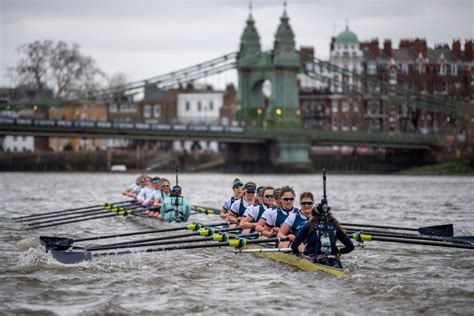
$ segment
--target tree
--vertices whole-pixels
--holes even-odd
[[[118,73],[115,73],[109,77],[108,78],[108,87],[111,89],[123,86],[127,84],[130,81],[128,75],[124,73],[120,72],[116,72]]]
[[[49,87],[54,89],[56,96],[67,99],[73,97],[93,95],[101,85],[101,82],[105,77],[104,73],[97,67],[94,58],[82,55],[79,50],[79,45],[74,43],[70,45],[62,41],[57,42],[56,44],[49,40],[43,40],[20,46],[18,50],[23,56],[18,62],[16,66],[9,69],[11,76],[16,79],[20,85],[27,85],[39,90],[45,89]]]

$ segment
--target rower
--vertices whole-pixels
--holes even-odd
[[[225,201],[220,211],[220,215],[222,218],[226,218],[230,208],[235,201],[240,199],[244,193],[243,188],[243,182],[238,178],[236,178],[233,183],[232,190],[233,188],[234,195]]]
[[[261,217],[256,226],[256,230],[262,234],[263,236],[270,237],[276,236],[281,226],[289,215],[293,212],[298,212],[297,208],[293,207],[295,197],[295,193],[292,187],[286,186],[281,188],[281,194],[282,206],[276,209],[272,209],[265,212]]]
[[[263,190],[266,188],[263,186],[261,186],[257,188],[256,193],[256,203],[259,205],[264,203],[263,200]]]
[[[168,222],[183,222],[187,221],[191,213],[191,209],[187,198],[181,196],[182,190],[180,186],[174,186],[171,191],[170,196],[166,197],[163,202],[161,207],[160,216],[160,220]]]
[[[281,188],[276,188],[274,191],[274,201],[276,206],[278,207],[282,207],[281,194]]]
[[[255,205],[255,201],[256,185],[255,183],[250,181],[245,184],[244,189],[244,194],[241,199],[237,200],[233,203],[227,216],[227,220],[231,223],[238,223],[243,216],[247,208]]]
[[[136,178],[135,183],[130,184],[122,193],[123,196],[126,196],[131,198],[136,199],[138,194],[139,194],[142,187],[143,187],[145,175],[141,175]]]
[[[274,202],[273,196],[274,188],[269,186],[263,188],[262,192],[263,198],[263,203],[253,206],[248,207],[244,214],[244,215],[240,222],[239,226],[245,229],[251,228],[253,232],[254,231],[257,223],[265,211],[270,210],[276,208],[273,202]]]
[[[156,194],[156,195],[154,199],[153,206],[161,206],[166,197],[170,196],[170,182],[168,179],[162,178],[161,177],[160,185],[160,189]]]
[[[314,205],[314,198],[312,192],[302,192],[299,199],[301,208],[298,212],[293,212],[288,216],[278,232],[277,236],[281,238],[288,236],[289,241],[293,241],[297,233],[308,220],[311,216],[311,212]]]
[[[290,246],[295,254],[300,254],[298,247],[302,242],[306,240],[306,245],[303,254],[308,257],[319,263],[332,266],[342,267],[339,261],[340,254],[347,254],[354,250],[354,245],[347,235],[345,231],[335,217],[331,213],[326,199],[324,197],[320,203],[312,209],[312,215],[309,221],[305,223]],[[336,245],[336,240],[338,240],[345,246],[339,250]]]
[[[144,185],[137,196],[137,202],[142,203],[145,201],[147,194],[150,194],[153,190],[153,186],[151,180],[153,179],[147,175],[144,180]]]

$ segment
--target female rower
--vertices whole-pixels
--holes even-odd
[[[225,201],[223,207],[221,208],[220,215],[222,218],[226,218],[230,208],[235,201],[241,199],[243,194],[244,194],[243,187],[243,182],[238,178],[236,178],[233,183],[232,190],[233,188],[234,195]]]
[[[354,250],[354,245],[347,235],[345,231],[335,217],[331,213],[327,202],[324,198],[312,211],[312,215],[309,221],[305,223],[296,236],[291,246],[293,253],[300,254],[298,247],[302,242],[306,240],[306,244],[303,254],[311,258],[320,263],[335,266],[340,266],[339,259],[339,254],[347,254]],[[338,240],[345,246],[339,250],[336,245],[336,240]]]
[[[137,196],[137,199],[136,199],[139,203],[143,203],[145,200],[148,194],[149,194],[153,191],[152,178],[148,176],[144,178],[144,185]]]
[[[308,220],[311,216],[312,208],[314,204],[314,198],[312,192],[303,192],[299,197],[301,209],[297,212],[293,212],[288,216],[278,232],[278,237],[284,237],[288,235],[289,241],[293,241],[297,233]]]
[[[245,229],[255,229],[257,223],[265,211],[270,210],[275,208],[273,203],[274,201],[273,197],[274,187],[268,186],[263,188],[262,192],[263,192],[263,204],[258,204],[252,207],[247,208],[242,219],[241,220],[239,225]]]
[[[237,200],[233,203],[227,216],[227,220],[231,223],[238,223],[243,216],[247,208],[255,205],[255,201],[256,185],[254,182],[247,182],[244,187],[244,194],[241,199]]]
[[[261,186],[257,188],[256,193],[256,203],[259,204],[259,205],[264,203],[263,200],[263,190],[266,188],[263,186]]]
[[[160,186],[160,190],[156,192],[156,195],[154,199],[153,205],[156,206],[161,206],[166,197],[168,197],[170,194],[170,182],[168,179],[162,178],[161,177]]]
[[[269,210],[264,213],[258,222],[256,226],[257,231],[261,233],[263,236],[270,237],[276,236],[281,226],[289,215],[293,212],[297,212],[299,210],[293,206],[295,197],[295,193],[292,187],[285,186],[281,188],[281,194],[282,206],[275,209]]]
[[[122,193],[123,196],[126,196],[131,198],[136,199],[136,198],[143,186],[145,177],[147,177],[145,175],[141,175],[136,178],[135,183],[130,184]]]

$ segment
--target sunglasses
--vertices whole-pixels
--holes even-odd
[[[303,201],[305,202],[300,202],[301,205],[306,206],[310,206],[314,204],[314,202],[310,201]]]
[[[246,191],[246,193],[253,194],[255,194],[255,191]]]
[[[294,197],[288,197],[286,198],[282,198],[282,200],[287,201],[293,201],[294,199]]]
[[[162,185],[163,188],[169,188],[171,186],[169,185]]]
[[[272,198],[275,196],[271,195],[264,195],[265,198]]]

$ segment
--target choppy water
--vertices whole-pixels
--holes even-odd
[[[7,221],[5,217],[95,204],[120,200],[119,192],[135,176],[127,174],[59,174],[3,173],[0,177],[0,215],[4,221],[0,225],[0,314],[40,314],[83,315],[111,313],[126,314],[134,313],[189,314],[258,314],[262,315],[329,314],[472,314],[474,310],[474,255],[472,251],[399,244],[372,242],[344,257],[343,261],[348,271],[347,276],[337,279],[319,272],[305,272],[268,260],[247,255],[234,255],[229,249],[181,251],[102,258],[90,263],[68,266],[55,262],[38,245],[37,238],[40,234],[77,237],[114,232],[118,233],[143,229],[138,224],[120,219],[106,219],[33,231],[25,231]],[[474,235],[474,177],[352,176],[334,176],[328,175],[328,195],[336,217],[345,222],[392,224],[415,227],[453,222],[457,234]],[[230,184],[235,176],[210,174],[190,175],[181,175],[180,183],[192,203],[218,207],[231,193]],[[320,176],[241,176],[245,180],[253,179],[260,185],[293,185],[298,193],[308,189],[320,197],[322,189]],[[193,217],[203,221],[218,221],[216,217],[200,215]]]

